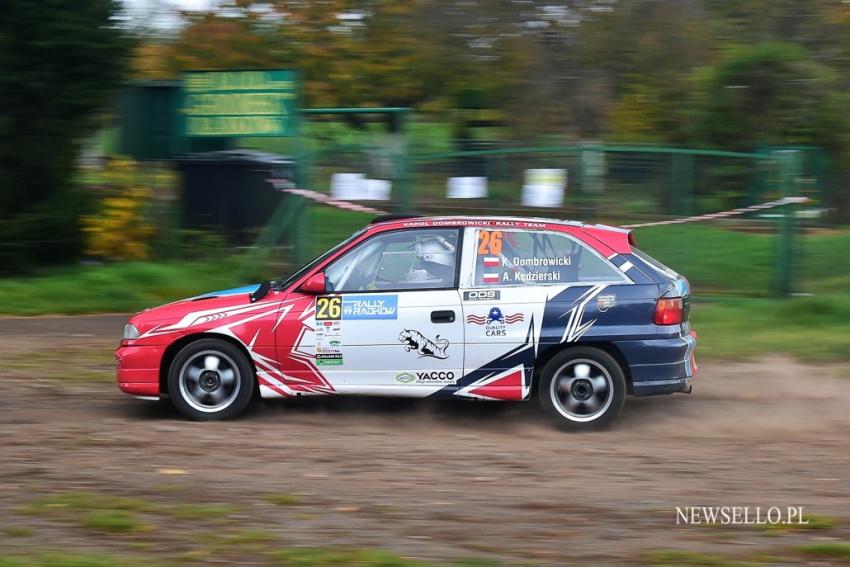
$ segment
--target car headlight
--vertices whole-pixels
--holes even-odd
[[[124,325],[123,334],[123,340],[132,340],[137,339],[140,335],[139,330],[132,324],[128,323]]]

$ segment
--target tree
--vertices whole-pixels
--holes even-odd
[[[90,0],[71,4],[63,0],[6,0],[3,5],[0,27],[0,150],[0,267],[10,270],[29,260],[55,261],[79,251],[80,241],[77,220],[81,198],[74,194],[72,178],[81,147],[121,82],[130,48],[130,40],[118,25],[119,9],[118,0]]]
[[[737,50],[702,74],[696,96],[693,130],[693,143],[738,151],[749,151],[761,146],[788,145],[817,145],[826,147],[836,156],[846,151],[848,126],[843,98],[834,73],[816,62],[800,47],[792,44],[767,43]]]

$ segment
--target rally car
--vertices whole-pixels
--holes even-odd
[[[379,218],[289,277],[277,281],[193,297],[138,313],[128,321],[117,355],[117,380],[122,391],[147,399],[169,396],[181,414],[196,420],[227,419],[242,413],[257,393],[264,398],[346,394],[390,396],[464,398],[474,400],[525,400],[535,395],[558,424],[567,429],[594,429],[606,425],[621,411],[625,396],[690,392],[696,339],[689,322],[689,285],[686,279],[636,248],[631,231],[608,226],[545,219],[458,217]]]

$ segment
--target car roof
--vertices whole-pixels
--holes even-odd
[[[443,226],[486,226],[491,227],[565,230],[573,233],[580,232],[590,236],[596,241],[615,253],[630,253],[632,243],[631,230],[607,225],[585,223],[580,221],[535,217],[463,215],[443,216],[416,216],[388,215],[387,219],[376,218],[369,227],[370,231],[404,228]]]

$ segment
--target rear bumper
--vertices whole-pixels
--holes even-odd
[[[116,372],[118,385],[123,392],[136,396],[149,397],[160,397],[159,367],[164,347],[156,346],[124,346],[117,349],[115,353],[117,368]]]
[[[693,332],[683,337],[614,342],[627,360],[631,377],[632,393],[636,396],[667,394],[679,392],[690,392],[691,382],[697,370],[694,354],[697,333]]]

